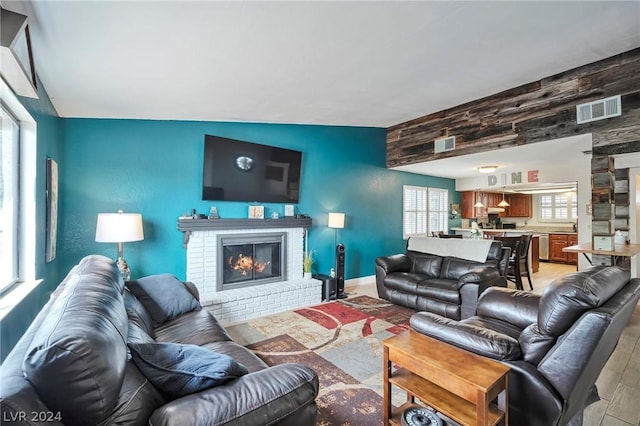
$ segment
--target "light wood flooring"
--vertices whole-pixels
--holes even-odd
[[[597,385],[601,400],[589,406],[585,412],[584,426],[640,426],[640,304],[624,330],[616,349],[598,378]],[[533,274],[533,293],[540,294],[557,277],[577,270],[575,266],[541,262],[539,272]],[[366,295],[378,298],[375,283],[369,283],[352,287],[344,289],[349,296]],[[528,282],[525,277],[523,285],[528,290]],[[510,282],[509,287],[515,287]]]

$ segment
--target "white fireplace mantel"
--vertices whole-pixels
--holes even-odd
[[[302,269],[306,229],[311,226],[311,218],[286,218],[282,219],[179,219],[178,230],[185,233],[183,241],[187,252],[186,267],[186,278],[195,285],[200,293],[200,302],[224,324],[235,322],[319,303],[322,296],[322,284],[319,280],[303,278]],[[230,290],[217,291],[217,263],[218,237],[222,234],[262,234],[266,232],[286,232],[286,276],[283,281]]]
[[[180,217],[177,226],[178,230],[184,233],[183,240],[184,247],[187,248],[192,231],[236,230],[253,229],[286,228],[302,228],[307,229],[312,226],[312,219],[308,217],[287,217],[276,219],[196,219],[189,217]]]

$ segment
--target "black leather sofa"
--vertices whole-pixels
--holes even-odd
[[[566,275],[556,280],[539,296],[524,291],[499,288],[488,289],[479,299],[476,316],[457,322],[429,312],[421,312],[411,316],[411,326],[416,331],[475,353],[498,360],[509,366],[509,424],[528,426],[582,425],[584,407],[598,400],[596,380],[616,346],[621,334],[640,298],[640,279],[630,279],[629,272],[618,267],[592,267],[582,271]]]
[[[315,401],[319,386],[316,372],[302,365],[286,364],[269,367],[251,351],[234,342],[213,316],[199,305],[197,289],[191,283],[183,283],[170,276],[154,276],[152,282],[141,280],[124,283],[113,261],[103,256],[93,255],[85,258],[68,274],[1,366],[0,406],[3,424],[45,425],[126,425],[294,425],[315,424],[317,409]],[[159,370],[150,375],[136,357],[141,347],[161,348],[165,346],[198,349],[197,365],[182,369],[172,376],[168,375],[170,360],[159,366]],[[215,371],[216,386],[177,397],[173,393],[183,374],[188,374],[187,391],[191,392],[193,386],[202,387],[204,379],[202,369],[210,368],[212,364],[202,362],[211,356],[224,357],[226,364],[240,366],[236,369],[221,368]],[[173,311],[167,313],[167,320],[159,324],[157,309],[151,303],[159,300],[171,306]],[[195,362],[184,351],[175,361]],[[164,380],[166,384],[158,387],[158,380]],[[177,294],[181,303],[174,304]],[[151,349],[150,356],[160,352]]]
[[[407,249],[406,253],[376,258],[376,281],[378,296],[395,304],[421,311],[428,311],[456,320],[469,317],[475,314],[478,297],[488,288],[494,286],[507,287],[505,275],[509,259],[510,249],[502,246],[501,242],[495,241],[491,243],[485,263],[448,256],[441,256]]]

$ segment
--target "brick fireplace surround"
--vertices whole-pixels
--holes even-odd
[[[282,219],[185,219],[181,218],[178,222],[178,230],[184,232],[184,245],[186,249],[186,278],[195,284],[200,294],[201,303],[224,325],[320,303],[322,299],[322,284],[320,280],[303,278],[302,262],[304,251],[304,229],[311,226],[311,219],[286,218]],[[220,234],[232,235],[263,234],[267,232],[286,232],[286,279],[282,281],[222,291],[216,291],[218,238]]]

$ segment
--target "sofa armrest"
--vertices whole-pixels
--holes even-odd
[[[470,271],[461,276],[458,280],[458,289],[464,285],[469,283],[473,283],[482,284],[484,288],[482,289],[483,291],[490,286],[497,280],[501,277],[499,270],[492,266],[481,266]],[[480,290],[479,294],[483,293]]]
[[[264,425],[277,423],[290,415],[299,420],[290,424],[315,424],[316,416],[315,400],[319,389],[318,377],[313,370],[299,364],[282,364],[245,375],[224,385],[215,387],[177,399],[155,410],[149,421],[153,426],[182,424],[196,426],[206,426],[226,424]]]
[[[376,258],[376,266],[380,267],[387,274],[394,272],[409,272],[411,268],[411,261],[409,257],[405,254],[395,254],[395,255],[380,257]]]
[[[499,360],[516,360],[522,357],[518,340],[490,329],[480,327],[446,318],[429,312],[418,312],[411,317],[410,322],[411,327],[417,332],[480,355]]]

